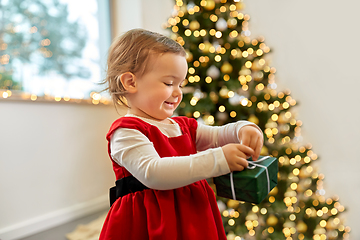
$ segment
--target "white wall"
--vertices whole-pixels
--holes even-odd
[[[171,16],[174,4],[174,0],[130,0],[111,0],[111,5],[115,10],[113,13],[113,18],[115,27],[113,27],[113,36],[117,37],[127,31],[134,28],[143,28],[152,31],[158,32],[164,34],[170,33],[162,28],[162,24],[167,22],[167,19]]]
[[[112,186],[115,179],[107,152],[105,136],[111,124],[118,116],[113,106],[48,102],[0,101],[0,124],[1,128],[0,151],[0,239],[5,240],[18,238],[74,219],[101,210],[108,209],[108,188]]]
[[[338,1],[330,0],[306,1],[264,0],[244,0],[246,5],[244,12],[251,16],[250,27],[253,37],[264,36],[267,43],[273,51],[270,56],[273,65],[277,70],[277,75],[278,90],[290,89],[294,98],[298,101],[299,105],[296,110],[299,119],[303,121],[302,131],[305,143],[312,143],[314,151],[321,157],[318,163],[318,171],[325,174],[325,189],[328,196],[338,195],[342,204],[346,206],[349,211],[345,213],[346,223],[352,228],[351,239],[360,239],[360,231],[357,227],[360,210],[357,203],[360,196],[360,177],[358,173],[360,165],[356,150],[360,147],[360,130],[358,126],[360,115],[360,101],[357,96],[360,83],[357,72],[360,62],[358,57],[360,52],[358,45],[360,16],[357,11],[360,7],[360,2],[351,0]],[[137,26],[167,34],[160,26],[172,12],[173,0],[158,0],[154,1],[134,0],[143,4],[141,18]],[[122,7],[118,11],[125,11],[130,22],[140,14],[139,9],[126,8],[126,1],[122,0]],[[129,29],[119,27],[117,32],[122,32]]]

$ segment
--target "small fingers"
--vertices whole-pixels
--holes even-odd
[[[245,155],[246,156],[242,156],[240,157],[246,158],[250,156],[253,156],[254,155],[254,151],[251,147],[244,145],[237,145],[239,151]]]
[[[253,161],[257,161],[260,155],[262,146],[263,144],[263,135],[256,129],[252,127],[251,128],[243,129],[246,130],[242,132],[241,137],[241,143],[246,146],[250,147],[253,151],[253,154],[246,154],[250,157],[251,156]]]
[[[248,165],[248,161],[242,158],[238,158],[237,161],[234,166],[232,170],[233,171],[241,171],[245,169],[245,167],[246,169]]]
[[[258,141],[258,137],[252,137],[250,140],[249,144],[248,146],[255,151],[253,152],[257,152],[256,151]]]
[[[245,169],[244,166],[240,165],[238,165],[238,169],[235,171],[243,171]]]
[[[246,146],[250,146],[250,142],[251,140],[249,135],[244,135],[243,137],[242,135],[241,144]]]
[[[261,151],[263,143],[262,137],[261,139],[260,136],[257,140],[256,145],[255,143],[254,149],[255,149],[253,157],[253,161],[255,161],[259,158]]]
[[[243,169],[248,167],[248,161],[244,158],[240,158],[238,164],[243,167]]]

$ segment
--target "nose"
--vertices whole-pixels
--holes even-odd
[[[178,86],[174,88],[172,96],[173,95],[175,97],[179,97],[177,96],[182,95],[182,91],[180,87]]]

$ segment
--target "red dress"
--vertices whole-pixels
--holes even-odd
[[[162,239],[183,240],[200,239],[213,240],[226,239],[221,217],[213,191],[205,179],[186,186],[170,190],[161,190],[147,189],[126,195],[117,199],[111,207],[104,223],[102,231],[100,236],[100,240],[114,240],[145,239],[158,240]],[[185,156],[196,153],[196,148],[195,143],[197,123],[194,119],[183,117],[175,117],[173,118],[180,126],[183,135],[170,138],[161,133],[158,128],[135,117],[124,117],[118,119],[113,123],[107,136],[108,141],[115,130],[120,127],[135,129],[144,134],[153,144],[160,157]],[[112,161],[115,174],[117,179],[132,175],[125,168]]]

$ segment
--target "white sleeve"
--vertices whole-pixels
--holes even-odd
[[[257,128],[261,132],[262,132],[260,128],[255,124],[251,122],[247,121],[237,121],[239,122],[230,123],[223,126],[210,126],[199,123],[197,128],[196,137],[196,146],[198,151],[202,151],[202,150],[210,148],[214,148],[223,146],[229,143],[239,143],[240,141],[238,137],[238,133],[242,127],[249,125]]]
[[[188,156],[174,157],[167,157],[161,158],[156,151],[153,145],[146,136],[137,130],[124,128],[118,128],[111,137],[110,144],[111,155],[114,161],[123,166],[135,177],[146,186],[153,189],[164,190],[173,189],[188,185],[199,180],[222,175],[230,172],[226,159],[221,148],[217,148],[211,149]]]

